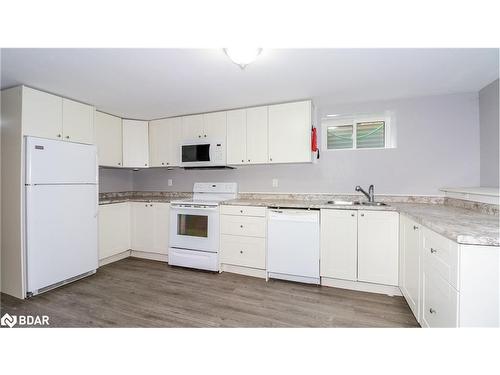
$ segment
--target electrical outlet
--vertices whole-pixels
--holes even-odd
[[[167,185],[170,186],[174,185],[173,184],[173,183],[172,179],[168,179],[167,181]]]
[[[279,184],[278,181],[278,179],[274,178],[272,180],[272,186],[273,188],[277,188]]]

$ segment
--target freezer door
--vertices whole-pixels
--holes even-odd
[[[90,145],[61,141],[32,137],[25,137],[26,166],[26,184],[46,184],[97,183],[97,165],[96,148],[94,145]]]
[[[28,292],[36,293],[40,289],[96,269],[98,265],[97,208],[97,185],[38,185],[26,187],[26,236],[27,286]]]

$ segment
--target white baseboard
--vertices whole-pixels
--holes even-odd
[[[153,260],[157,261],[168,262],[168,256],[167,254],[163,254],[147,252],[134,250],[131,250],[130,255],[132,257]]]
[[[126,258],[130,256],[130,254],[131,250],[126,250],[124,251],[119,253],[105,258],[99,260],[99,267],[103,266],[107,264],[115,262]]]
[[[266,272],[265,270],[246,267],[232,265],[226,264],[221,264],[221,272],[226,272],[240,274],[253,277],[262,278],[266,279]]]
[[[331,287],[367,292],[382,294],[385,294],[391,296],[402,296],[400,289],[396,286],[369,283],[357,281],[353,281],[330,278],[325,277],[321,277],[321,285]]]

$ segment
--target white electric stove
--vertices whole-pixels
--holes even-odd
[[[220,242],[219,227],[219,204],[223,201],[237,198],[237,183],[195,183],[193,190],[193,199],[187,200],[172,201],[170,212],[170,240],[168,262],[172,265],[215,271],[219,271],[219,246]]]

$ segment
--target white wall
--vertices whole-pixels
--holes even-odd
[[[209,171],[196,171],[152,169],[133,172],[133,190],[168,191],[191,191],[194,181],[237,181],[241,192],[316,192],[353,193],[355,185],[374,184],[376,193],[385,194],[420,194],[431,195],[440,194],[438,188],[446,186],[478,186],[480,181],[479,154],[479,122],[477,93],[459,94],[363,103],[337,104],[327,97],[314,98],[318,115],[323,116],[329,113],[373,113],[389,110],[395,113],[397,125],[397,148],[384,150],[347,150],[322,152],[320,161],[316,164],[246,166],[235,170]],[[129,187],[129,181],[124,177],[123,186],[117,186],[123,181],[113,173],[102,174],[103,190],[112,189],[123,190]],[[279,178],[279,188],[272,188],[272,178]],[[167,181],[171,177],[174,186],[168,187]],[[113,177],[113,183],[107,179]]]
[[[112,192],[129,191],[133,190],[133,171],[129,170],[111,169],[99,168],[99,192]]]
[[[480,136],[480,182],[481,186],[498,187],[499,185],[499,103],[499,81],[498,79],[479,91],[479,97]]]

